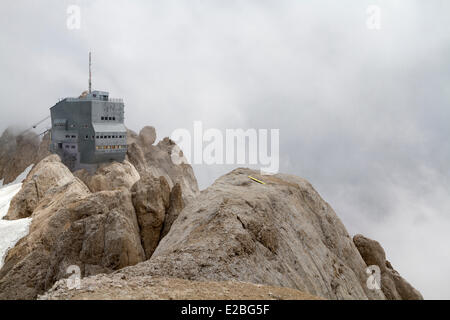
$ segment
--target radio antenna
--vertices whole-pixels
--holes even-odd
[[[91,52],[89,52],[89,93],[91,93],[91,82],[92,78],[91,67]]]

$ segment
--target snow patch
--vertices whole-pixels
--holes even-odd
[[[13,247],[22,238],[28,234],[30,224],[32,219],[28,218],[9,221],[10,220],[3,220],[3,218],[7,213],[10,206],[10,203],[13,198],[20,190],[22,186],[22,182],[31,170],[32,166],[29,166],[25,171],[18,176],[14,182],[4,186],[0,184],[0,269],[3,265],[5,256],[8,250]]]

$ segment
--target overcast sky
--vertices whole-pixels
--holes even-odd
[[[442,0],[350,1],[205,1],[110,1],[19,1],[2,2],[0,9],[0,131],[11,125],[27,126],[49,115],[49,109],[60,97],[77,96],[87,88],[87,57],[89,49],[93,51],[93,88],[110,92],[111,97],[123,97],[126,105],[126,125],[137,132],[145,125],[155,126],[159,139],[179,128],[192,129],[194,120],[202,120],[204,128],[280,129],[280,171],[307,178],[336,211],[352,235],[360,233],[380,241],[394,267],[428,298],[450,298],[450,231],[450,175],[449,164],[450,108],[450,2]],[[194,169],[202,189],[234,166],[195,165]],[[73,4],[81,7],[81,27],[72,31],[67,28],[67,7]],[[381,11],[380,30],[369,29],[366,24],[368,5],[377,5]]]

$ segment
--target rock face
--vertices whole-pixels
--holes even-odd
[[[221,282],[230,280],[296,289],[319,297],[331,299],[386,299],[382,290],[369,290],[366,284],[368,276],[365,272],[367,265],[341,222],[332,209],[319,195],[306,180],[290,175],[260,176],[257,172],[246,169],[237,169],[218,180],[184,208],[173,223],[167,235],[163,238],[149,260],[120,270],[111,276],[98,276],[82,279],[82,289],[94,283],[95,291],[102,295],[108,295],[110,284],[119,279],[125,279],[124,285],[131,296],[140,296],[140,289],[133,290],[127,284],[136,283],[148,277],[161,277],[180,278],[192,281]],[[56,286],[48,297],[93,297],[83,289],[70,292],[62,286]],[[267,183],[260,184],[249,179],[249,174]]]
[[[48,148],[50,140],[49,134],[46,134],[40,142],[39,136],[31,132],[28,132],[17,136],[12,129],[9,128],[5,130],[0,138],[0,180],[4,179],[3,183],[6,184],[10,183],[31,164],[35,164],[50,154]]]
[[[366,265],[341,222],[332,209],[318,194],[306,180],[291,175],[259,176],[257,172],[246,169],[237,169],[219,179],[210,187],[201,193],[194,202],[187,205],[173,224],[169,232],[161,241],[151,259],[134,267],[121,270],[122,273],[132,277],[146,275],[167,276],[192,280],[203,280],[214,281],[235,280],[277,286],[288,287],[329,299],[385,299],[382,292],[369,290],[365,284],[367,277],[365,273]],[[267,182],[264,186],[249,179],[248,174]]]
[[[169,231],[173,223],[177,218],[185,206],[184,199],[183,201],[181,186],[177,183],[171,191],[170,198],[169,207],[166,214],[160,238],[163,238]]]
[[[132,197],[140,229],[141,240],[145,253],[146,259],[150,258],[157,246],[160,240],[168,231],[176,218],[184,207],[180,185],[178,183],[171,191],[168,183],[164,177],[156,178],[148,174],[140,179],[132,188]]]
[[[12,201],[8,218],[21,217],[32,212],[32,221],[29,234],[18,242],[16,246],[7,253],[4,266],[0,271],[0,299],[31,299],[51,287],[55,281],[68,276],[67,268],[72,265],[79,266],[82,275],[91,275],[101,272],[110,272],[143,261],[145,256],[141,243],[138,223],[129,190],[122,188],[118,190],[93,193],[61,163],[58,156],[51,155],[38,164],[30,173],[24,183],[22,189]]]
[[[136,213],[140,229],[141,239],[147,260],[151,256],[159,242],[161,230],[165,219],[166,211],[169,206],[170,192],[170,188],[165,178],[164,177],[156,178],[149,175],[146,175],[132,187],[132,195],[133,203],[136,209]]]
[[[164,177],[155,178],[148,172],[141,178],[134,166],[127,161],[120,163],[111,163],[100,166],[93,176],[82,170],[72,174],[57,155],[50,155],[35,166],[24,181],[21,189],[12,200],[6,218],[11,220],[32,217],[32,221],[29,234],[18,242],[7,254],[4,265],[0,271],[0,299],[29,299],[34,298],[52,286],[55,281],[68,277],[67,268],[71,266],[77,266],[83,276],[107,273],[141,262],[150,257],[161,239],[163,228],[168,231],[173,221],[183,208],[182,192],[178,183],[171,192],[169,184]]]
[[[368,266],[375,265],[379,267],[381,272],[381,289],[388,300],[423,300],[423,298],[419,291],[414,288],[394,270],[391,264],[387,261],[385,252],[379,242],[369,239],[361,235],[355,235],[353,240],[362,257]]]
[[[169,184],[170,188],[173,188],[175,184],[179,184],[182,191],[184,201],[189,202],[199,194],[198,184],[191,166],[187,164],[174,164],[171,158],[172,152],[176,144],[168,138],[165,138],[156,145],[153,145],[156,139],[156,133],[154,127],[144,127],[138,135],[129,129],[128,134],[128,150],[127,155],[128,159],[142,176],[148,173],[156,177],[163,176]]]

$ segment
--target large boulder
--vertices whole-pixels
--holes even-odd
[[[142,145],[148,145],[146,146],[153,145],[156,140],[156,131],[154,127],[148,126],[144,126],[146,127],[142,128],[139,134],[139,138]]]
[[[387,299],[394,300],[422,300],[423,298],[420,292],[411,286],[406,280],[402,278],[398,272],[394,270],[390,262],[386,260],[386,254],[379,242],[365,237],[361,235],[354,235],[353,241],[362,257],[368,266],[378,266],[381,272],[381,277],[380,282],[382,290]]]

